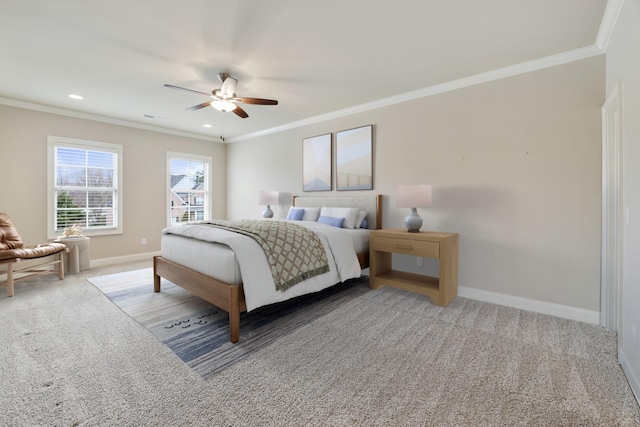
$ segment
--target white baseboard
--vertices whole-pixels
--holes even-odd
[[[538,313],[545,314],[596,325],[600,325],[600,312],[552,303],[524,298],[466,287],[459,287],[459,296],[467,298],[506,306]],[[150,260],[155,256],[162,254],[159,252],[154,252],[107,258],[91,260],[90,267],[99,267],[137,261]]]
[[[620,349],[618,355],[618,359],[626,376],[630,386],[635,397],[640,405],[640,380],[632,368],[631,365],[625,355],[623,349]]]
[[[155,252],[145,253],[114,257],[109,258],[95,259],[90,261],[90,268],[97,267],[101,267],[111,265],[116,265],[131,262],[147,260],[152,260],[154,256],[161,255],[160,251]]]
[[[596,325],[600,325],[600,312],[552,303],[524,298],[472,288],[466,287],[459,287],[459,296],[467,298],[506,306],[538,313],[549,315]]]
[[[467,298],[501,305],[543,314],[549,315],[596,325],[600,325],[600,312],[552,303],[519,297],[466,287],[459,287],[459,296]],[[160,251],[154,252],[99,259],[91,260],[90,267],[99,267],[137,261],[150,260],[157,255],[161,255]]]

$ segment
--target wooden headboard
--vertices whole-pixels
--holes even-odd
[[[381,207],[382,195],[351,195],[339,196],[334,194],[325,196],[293,196],[292,206],[301,207],[340,207],[359,208],[367,213],[368,229],[382,229],[382,211]]]

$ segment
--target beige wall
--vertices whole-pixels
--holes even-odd
[[[600,108],[604,100],[604,57],[598,57],[531,73],[227,145],[0,105],[0,157],[4,166],[0,169],[2,209],[11,213],[26,241],[43,241],[46,235],[46,135],[52,135],[124,144],[124,235],[92,238],[92,260],[158,251],[160,231],[165,226],[165,174],[166,150],[213,156],[214,162],[214,218],[258,217],[264,207],[257,205],[257,191],[271,189],[300,194],[302,186],[302,138],[370,124],[374,124],[374,193],[384,194],[383,227],[401,227],[407,210],[395,208],[397,185],[411,183],[428,183],[434,186],[433,208],[421,211],[425,229],[460,232],[460,286],[559,304],[599,312],[600,216]],[[281,206],[275,215],[285,215],[287,206]],[[139,244],[143,236],[149,241],[147,247]]]
[[[625,1],[622,11],[607,50],[607,62],[606,90],[609,94],[619,82],[623,88],[622,96],[623,102],[622,112],[623,120],[622,142],[623,152],[622,205],[629,208],[629,223],[622,222],[624,243],[623,256],[622,299],[622,324],[619,332],[621,345],[619,351],[621,362],[636,396],[640,397],[640,177],[640,57],[638,53],[640,46],[640,4],[636,1]],[[638,345],[634,343],[632,333],[635,326]]]
[[[604,101],[605,57],[601,56],[354,115],[231,144],[228,149],[228,218],[257,217],[264,207],[257,205],[257,191],[276,190],[302,194],[302,138],[370,124],[374,124],[374,193],[384,194],[383,227],[402,227],[406,210],[396,208],[396,191],[399,184],[424,183],[433,184],[433,208],[419,210],[425,221],[422,229],[460,232],[460,286],[560,304],[598,312],[600,296],[601,146],[600,109]],[[281,206],[276,215],[285,215],[287,206]]]
[[[124,234],[118,235],[91,237],[91,260],[160,251],[160,230],[166,226],[166,151],[173,151],[211,156],[213,160],[213,214],[217,217],[224,217],[226,213],[226,145],[222,144],[59,115],[0,105],[0,193],[0,210],[9,213],[26,244],[46,242],[47,186],[47,135],[121,144],[123,149]],[[141,240],[144,236],[149,244],[142,246]]]

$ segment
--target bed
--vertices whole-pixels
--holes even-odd
[[[165,278],[229,313],[230,342],[238,342],[240,334],[240,313],[256,308],[318,291],[343,282],[347,279],[360,276],[361,270],[369,267],[369,229],[381,229],[381,195],[357,195],[348,197],[332,196],[293,196],[291,209],[304,209],[305,214],[313,215],[334,208],[358,210],[361,217],[366,218],[366,228],[351,228],[332,227],[306,217],[301,221],[288,221],[314,231],[329,255],[334,252],[338,255],[328,256],[329,271],[309,278],[283,291],[276,291],[273,286],[274,280],[252,264],[248,267],[247,260],[262,249],[252,238],[223,230],[218,230],[204,224],[192,224],[169,227],[163,230],[161,256],[154,257],[154,292],[161,292],[161,278]],[[266,258],[262,251],[261,257]]]

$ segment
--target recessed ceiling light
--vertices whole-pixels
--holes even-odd
[[[69,94],[68,97],[69,97],[76,100],[82,100],[83,98],[82,96],[75,94]]]
[[[204,124],[203,127],[210,128],[213,126],[209,124]]]

